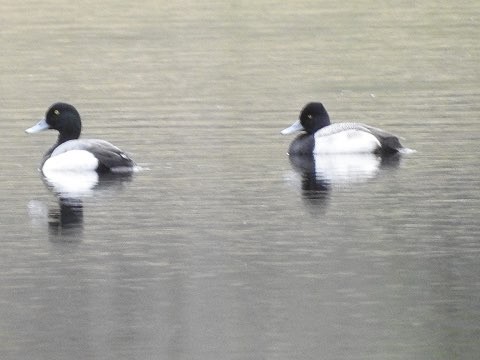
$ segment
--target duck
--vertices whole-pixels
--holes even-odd
[[[290,145],[288,155],[303,155],[368,153],[383,155],[407,152],[409,149],[403,147],[397,136],[383,130],[362,123],[354,122],[331,123],[329,115],[322,103],[318,102],[312,102],[305,105],[301,111],[298,120],[280,132],[285,135],[300,131],[304,131]]]
[[[82,124],[79,112],[73,105],[61,102],[57,102],[50,106],[46,112],[45,117],[33,126],[25,130],[26,133],[31,134],[47,130],[55,130],[59,133],[57,141],[45,154],[42,160],[40,168],[44,174],[61,171],[73,171],[77,172],[90,171],[94,171],[98,173],[122,173],[134,171],[136,164],[124,151],[107,141],[99,139],[80,139]]]

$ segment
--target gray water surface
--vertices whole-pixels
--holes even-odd
[[[479,105],[480,9],[477,2],[357,1],[351,4],[323,1],[166,2],[84,1],[4,1],[0,4],[1,79],[2,95],[0,114],[2,169],[0,173],[1,220],[0,273],[0,359],[477,359],[480,334]],[[130,177],[103,180],[93,189],[74,196],[60,196],[44,182],[37,168],[43,154],[55,140],[55,133],[24,134],[56,100],[75,104],[83,118],[83,137],[109,140],[130,154],[144,169]],[[289,158],[286,153],[293,136],[284,137],[278,132],[292,123],[306,101],[323,101],[333,121],[360,121],[396,133],[417,153],[389,160],[324,158],[313,166]]]

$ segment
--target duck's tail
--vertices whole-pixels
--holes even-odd
[[[381,151],[384,153],[392,153],[399,152],[404,148],[397,137],[392,135],[388,136],[383,136],[377,135],[377,138],[379,138],[381,145]]]
[[[383,130],[374,127],[368,126],[364,126],[380,141],[381,147],[380,152],[384,154],[390,154],[400,152],[398,153],[405,154],[415,152],[415,150],[409,149],[403,146],[400,142],[399,138],[396,136]]]

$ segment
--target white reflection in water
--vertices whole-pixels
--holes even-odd
[[[99,174],[95,171],[86,171],[82,172],[68,171],[51,171],[45,174],[44,179],[47,186],[50,188],[59,196],[67,198],[75,198],[85,196],[92,196],[94,187],[99,183]]]
[[[363,183],[375,178],[379,173],[381,169],[393,169],[398,167],[401,157],[400,153],[387,156],[381,156],[374,154],[327,154],[312,156],[305,155],[295,156],[289,156],[290,162],[295,172],[294,176],[286,176],[287,182],[300,189],[303,198],[310,205],[324,209],[328,203],[331,191],[336,187],[347,187],[356,184]]]
[[[330,184],[347,184],[367,181],[377,175],[381,161],[380,157],[373,154],[334,154],[326,156],[317,156],[314,158],[314,162],[316,177]]]
[[[122,189],[125,182],[131,181],[132,177],[132,173],[115,173],[99,174],[94,171],[81,172],[71,171],[54,171],[43,174],[43,180],[45,185],[53,192],[57,199],[57,204],[53,205],[48,205],[36,200],[31,200],[28,205],[29,213],[32,223],[38,225],[45,222],[48,226],[51,241],[77,241],[81,240],[83,232],[83,200],[87,198],[98,197],[108,193],[114,193]]]

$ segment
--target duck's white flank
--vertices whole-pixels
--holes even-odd
[[[95,171],[97,168],[99,163],[98,160],[91,152],[83,150],[71,150],[66,152],[63,152],[57,155],[53,155],[46,160],[42,168],[43,173],[46,174],[53,171],[69,171],[74,172]]]
[[[314,154],[359,153],[371,153],[378,149],[381,145],[379,140],[369,132],[357,129],[341,130],[337,132],[333,131],[330,133],[322,132],[323,128],[315,134],[315,141]],[[332,126],[328,126],[325,130]]]

